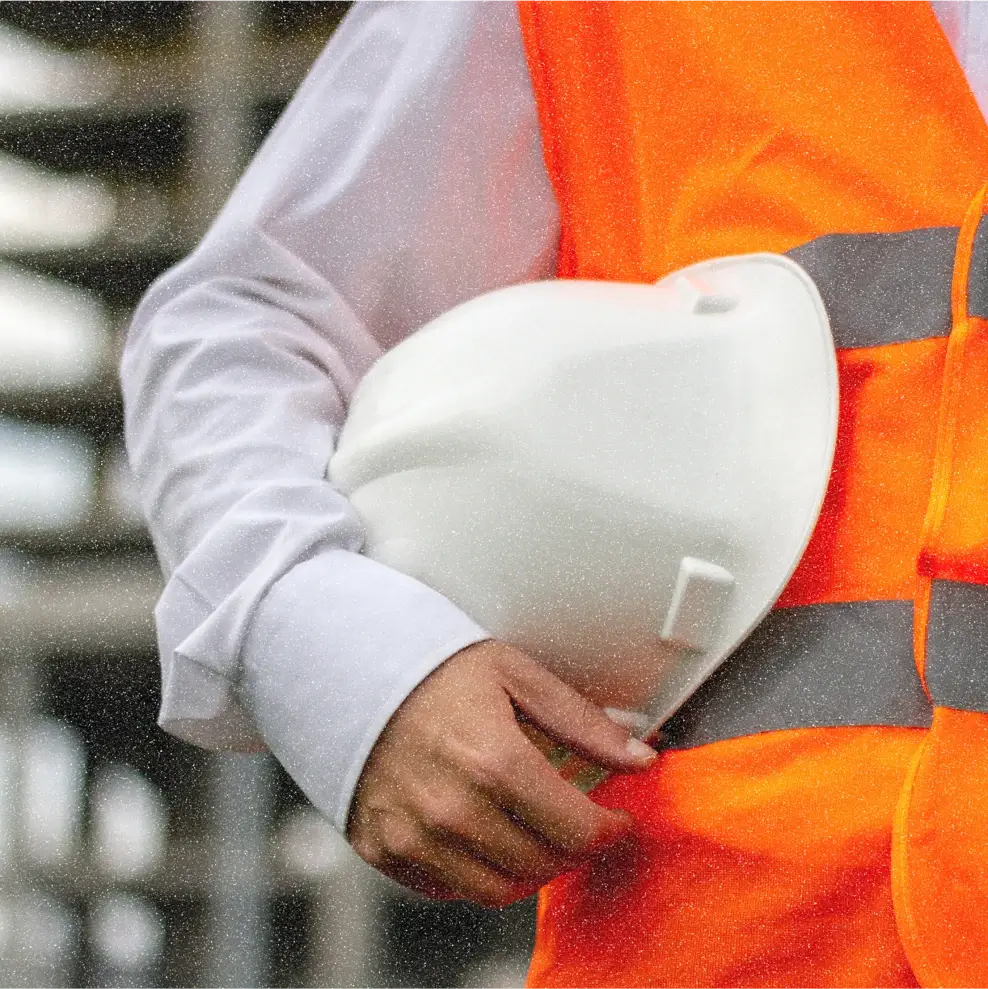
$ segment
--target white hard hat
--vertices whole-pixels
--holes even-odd
[[[821,297],[805,271],[784,256],[761,254],[703,262],[649,285],[559,280],[513,286],[468,301],[436,319],[381,358],[359,385],[329,470],[330,480],[349,497],[366,524],[365,553],[438,589],[496,637],[527,651],[602,706],[633,712],[651,728],[665,720],[742,641],[779,597],[807,545],[827,487],[836,438],[838,391],[834,346]]]

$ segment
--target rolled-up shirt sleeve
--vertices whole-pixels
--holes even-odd
[[[433,317],[471,296],[504,285],[553,275],[559,219],[542,160],[537,118],[514,3],[360,4],[351,11],[239,184],[225,209],[193,255],[154,283],[135,315],[122,361],[128,451],[167,584],[155,612],[162,665],[161,726],[182,738],[210,748],[249,751],[269,747],[321,810],[343,830],[354,786],[373,743],[401,701],[438,663],[487,634],[452,603],[427,587],[360,554],[363,526],[351,506],[326,480],[326,466],[355,385],[380,354]]]

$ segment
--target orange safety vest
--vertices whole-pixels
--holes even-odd
[[[542,126],[545,157],[561,213],[560,276],[648,282],[704,258],[756,251],[787,252],[811,274],[824,297],[836,339],[842,393],[838,449],[828,494],[812,543],[778,606],[735,655],[667,725],[667,746],[648,775],[611,779],[594,793],[601,804],[628,809],[638,819],[638,846],[557,879],[542,892],[531,986],[705,985],[988,986],[988,588],[988,233],[979,190],[988,176],[988,128],[928,3],[520,3],[522,28]]]

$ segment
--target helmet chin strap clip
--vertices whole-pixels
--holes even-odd
[[[671,601],[660,636],[663,641],[700,652],[710,649],[735,584],[734,575],[719,565],[692,557],[682,557]]]

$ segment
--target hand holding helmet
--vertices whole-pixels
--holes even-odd
[[[626,815],[600,807],[557,774],[518,724],[517,713],[554,741],[611,770],[629,772],[646,768],[656,754],[525,654],[501,643],[485,642],[469,647],[446,662],[415,690],[396,713],[379,740],[363,772],[350,817],[349,836],[355,850],[378,869],[404,885],[437,899],[464,897],[488,906],[501,906],[534,892],[539,886],[628,835],[630,822]]]
[[[504,643],[481,643],[450,659],[410,695],[381,737],[365,769],[351,819],[351,838],[359,853],[397,880],[435,896],[461,895],[496,906],[520,897],[620,836],[627,825],[564,781],[522,731],[518,710],[552,739],[608,770],[641,769],[648,762],[627,749],[628,736],[595,705],[610,706],[642,735],[654,735],[663,721],[724,661],[774,603],[806,548],[827,486],[836,438],[837,382],[834,348],[823,304],[810,278],[787,257],[760,256],[704,262],[652,286],[558,281],[505,288],[455,308],[382,357],[359,387],[330,469],[331,480],[349,496],[367,525],[365,553],[440,590]]]

